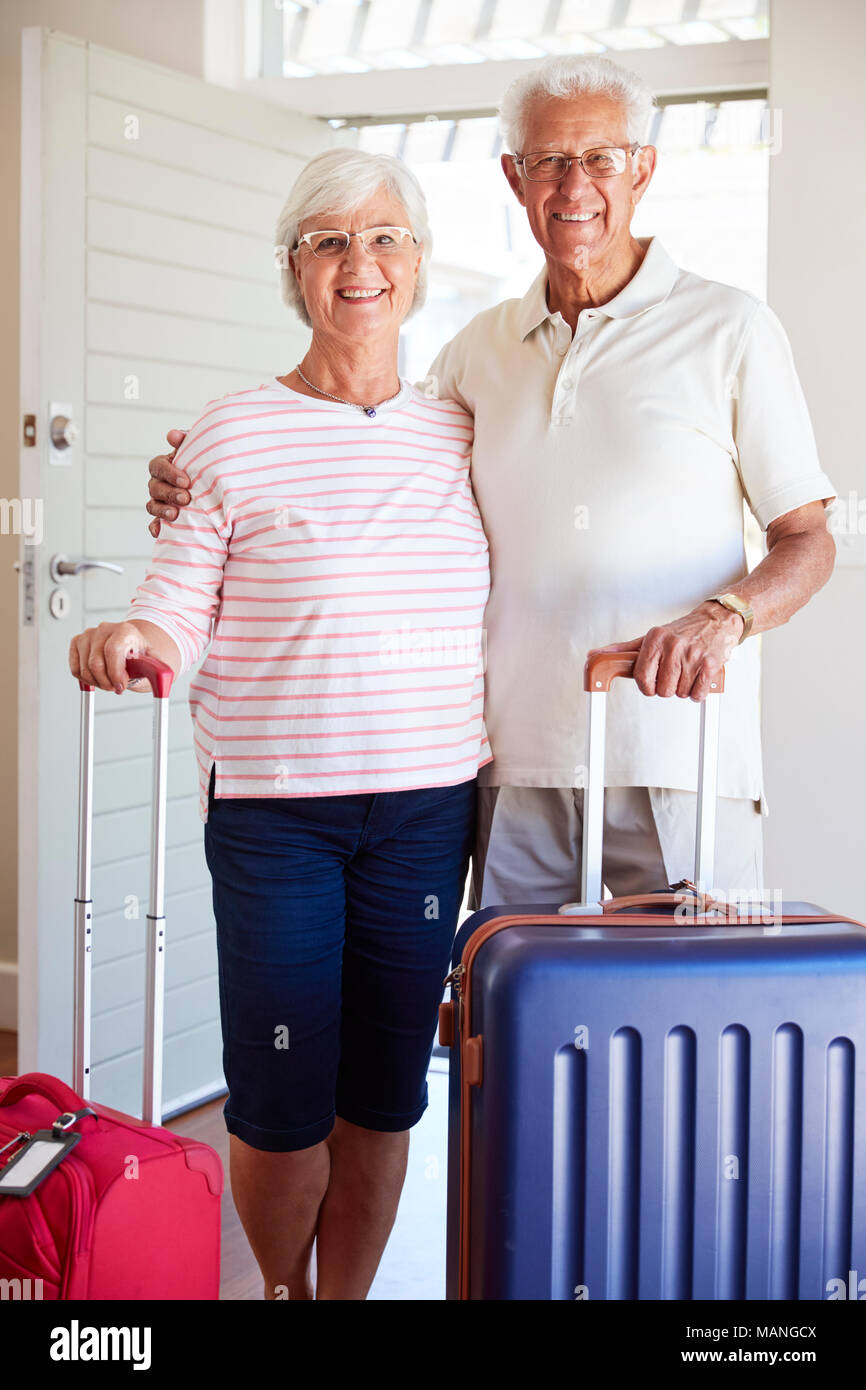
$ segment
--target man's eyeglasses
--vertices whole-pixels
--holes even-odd
[[[578,163],[587,175],[594,179],[614,176],[624,172],[628,154],[636,154],[641,148],[639,144],[635,143],[627,147],[599,147],[587,150],[579,155],[570,155],[560,152],[543,151],[528,153],[522,156],[512,156],[515,164],[522,165],[525,176],[529,181],[558,181],[565,177],[573,163]]]
[[[349,249],[351,238],[358,237],[367,253],[376,258],[397,252],[408,246],[417,244],[410,228],[395,226],[377,226],[353,233],[331,229],[320,230],[300,236],[293,251],[297,251],[303,243],[308,245],[317,258],[329,258],[343,255]]]

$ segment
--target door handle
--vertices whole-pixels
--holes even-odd
[[[74,575],[90,569],[103,569],[122,574],[123,567],[115,563],[97,559],[83,558],[73,561],[69,560],[65,555],[57,554],[50,560],[50,575],[53,582],[59,582],[63,576]]]

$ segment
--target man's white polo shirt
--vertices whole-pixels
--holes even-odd
[[[747,292],[682,270],[654,237],[640,239],[646,253],[633,278],[606,305],[581,311],[574,336],[563,318],[546,307],[546,267],[525,295],[478,314],[439,354],[425,389],[464,404],[475,414],[472,484],[490,543],[492,587],[485,617],[487,632],[486,725],[495,760],[478,773],[481,785],[581,786],[585,751],[584,660],[589,649],[641,636],[651,627],[680,617],[713,593],[734,589],[747,571],[744,547],[744,499],[762,527],[805,502],[833,499],[835,489],[820,467],[810,418],[785,331],[770,307]],[[617,680],[609,695],[606,785],[696,789],[699,706],[690,700],[642,696],[631,681]],[[747,638],[728,663],[721,713],[719,795],[762,797],[758,644]]]

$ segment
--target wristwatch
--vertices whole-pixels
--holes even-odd
[[[738,614],[744,619],[744,628],[738,644],[742,643],[750,633],[754,617],[754,613],[748,602],[738,598],[735,594],[728,592],[711,596],[707,601],[716,601],[729,610]]]

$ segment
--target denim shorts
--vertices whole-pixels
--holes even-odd
[[[227,1130],[258,1150],[287,1151],[307,1148],[327,1138],[337,1115],[356,1125],[382,1132],[404,1131],[417,1123],[428,1105],[426,1078],[474,834],[476,779],[444,787],[380,793],[281,798],[215,798],[212,771],[204,849],[212,879],[217,941],[224,1071],[229,1093],[223,1109]]]

